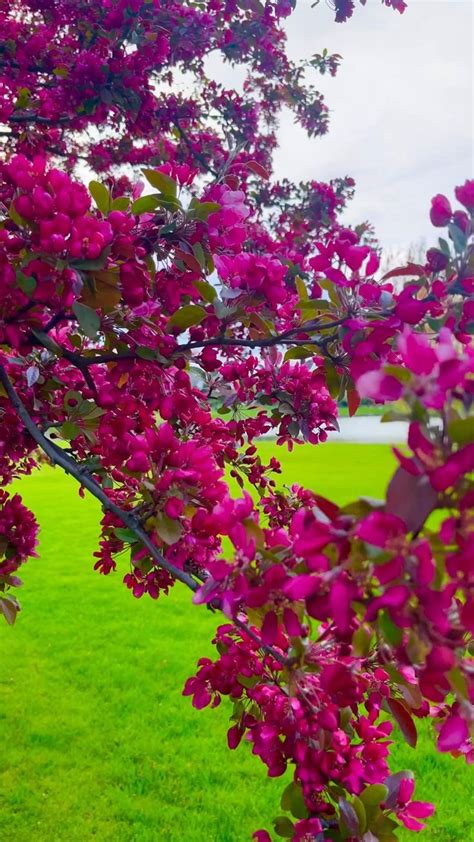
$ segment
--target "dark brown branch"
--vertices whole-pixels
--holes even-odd
[[[4,367],[0,363],[0,382],[3,386],[11,403],[30,435],[52,462],[60,467],[93,495],[102,505],[105,511],[109,511],[117,517],[139,540],[146,548],[155,562],[164,569],[175,579],[183,583],[195,593],[201,585],[190,575],[166,560],[150,539],[134,513],[122,509],[114,503],[87,470],[77,464],[75,460],[46,437],[38,428],[12,384]],[[289,666],[292,662],[272,647],[265,645],[254,631],[242,621],[237,618],[232,622],[257,642],[262,650],[273,657],[284,666]],[[219,601],[215,600],[210,607],[220,609]]]
[[[42,125],[54,126],[60,124],[64,125],[70,122],[68,117],[59,117],[55,119],[48,118],[34,113],[28,114],[17,114],[13,113],[7,120],[8,123],[36,123]]]
[[[185,351],[209,347],[243,347],[253,349],[271,347],[281,345],[315,345],[325,348],[330,338],[322,339],[312,338],[302,339],[292,338],[298,333],[303,333],[313,330],[321,331],[330,329],[345,323],[346,317],[329,323],[316,323],[290,329],[278,335],[260,339],[241,339],[219,336],[200,341],[193,341],[178,346],[175,355]],[[132,351],[128,351],[119,353],[109,352],[88,357],[84,357],[61,347],[62,355],[78,368],[84,368],[110,362],[119,362],[123,360],[134,360],[141,359]]]
[[[44,332],[32,334],[30,338],[32,345],[38,345],[50,351],[57,345],[61,357],[66,359],[79,370],[87,386],[92,390],[93,394],[97,397],[97,389],[93,378],[89,370],[88,366],[84,364],[84,358],[77,354],[55,343],[53,345],[48,342],[42,340],[42,334],[47,334],[60,320],[71,318],[61,313],[59,313],[51,319],[45,327]]]
[[[104,509],[115,515],[126,527],[130,529],[145,546],[156,563],[162,567],[174,578],[187,585],[192,591],[196,591],[200,585],[192,577],[166,560],[153,543],[133,514],[122,509],[111,500],[103,489],[89,473],[77,464],[75,460],[46,438],[44,434],[39,430],[19,396],[11,383],[4,367],[0,364],[0,380],[10,400],[20,419],[31,436],[51,460],[55,464],[61,468],[100,501]]]
[[[12,324],[19,320],[19,319],[37,305],[35,301],[29,301],[19,309],[16,313],[9,317],[5,319],[5,324]]]
[[[260,638],[245,622],[238,619],[239,618],[234,618],[231,622],[258,644],[260,649],[262,649],[266,654],[270,655],[281,664],[284,666],[290,666],[293,662],[293,660],[282,655],[271,646],[265,645]]]
[[[209,163],[203,155],[195,150],[189,137],[186,132],[177,120],[174,123],[178,131],[180,137],[184,142],[191,154],[201,165],[206,171],[211,173],[215,178],[219,174],[211,167]]]

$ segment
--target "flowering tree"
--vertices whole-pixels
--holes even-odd
[[[124,581],[135,597],[157,598],[179,581],[194,593],[194,600],[226,615],[216,634],[217,660],[202,659],[184,691],[198,708],[231,700],[230,749],[245,737],[273,777],[291,767],[294,777],[283,793],[274,833],[295,840],[393,840],[400,824],[417,831],[434,808],[414,800],[411,772],[388,773],[392,724],[415,747],[417,718],[431,718],[438,749],[473,761],[474,704],[473,430],[474,180],[456,188],[457,211],[443,195],[433,197],[432,224],[448,231],[420,264],[410,264],[377,278],[378,256],[370,227],[344,228],[338,219],[355,186],[350,178],[296,185],[270,180],[277,116],[287,104],[312,136],[327,131],[327,111],[321,96],[305,82],[306,68],[335,73],[340,56],[323,53],[296,67],[287,59],[281,20],[292,12],[292,0],[207,0],[197,4],[166,0],[105,0],[100,5],[73,0],[1,1],[0,115],[4,145],[0,179],[3,219],[0,229],[0,472],[4,485],[49,459],[102,502],[103,520],[95,567],[106,576],[117,568],[116,555],[130,549]],[[385,416],[409,420],[408,448],[395,451],[399,463],[383,501],[359,500],[343,508],[302,487],[277,488],[278,460],[263,464],[254,440],[273,431],[280,446],[323,442],[337,426],[337,399],[345,396],[352,415],[363,397],[397,406]],[[0,608],[9,624],[17,615],[18,568],[34,554],[38,525],[18,496],[0,492]],[[206,79],[204,57],[211,49],[249,69],[242,96]],[[352,15],[353,0],[335,0],[336,21]],[[173,81],[186,70],[190,96],[175,94]],[[236,500],[229,491],[229,474],[243,491]],[[79,178],[88,167],[94,176],[87,188]],[[271,839],[266,830],[257,830],[257,842]],[[403,12],[401,0],[384,1]]]

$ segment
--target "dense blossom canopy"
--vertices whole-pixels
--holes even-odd
[[[340,56],[323,53],[296,67],[286,56],[282,22],[294,5],[286,0],[208,0],[198,4],[160,0],[106,0],[98,5],[74,0],[0,2],[0,117],[4,144],[0,164],[0,474],[5,485],[49,460],[69,473],[104,505],[95,568],[108,576],[128,552],[124,581],[135,597],[168,593],[178,579],[194,592],[194,600],[226,615],[216,634],[217,660],[203,659],[183,690],[198,708],[219,704],[226,695],[233,706],[227,745],[234,750],[245,737],[272,777],[293,769],[274,827],[276,835],[297,840],[392,840],[400,824],[415,832],[434,809],[413,799],[414,779],[409,771],[391,772],[388,765],[393,724],[412,747],[417,743],[416,718],[431,718],[438,749],[474,761],[474,639],[474,451],[472,409],[474,384],[474,180],[455,188],[456,206],[444,195],[434,196],[429,216],[442,235],[421,264],[408,264],[380,277],[378,248],[369,224],[346,228],[339,218],[355,187],[351,178],[294,185],[270,180],[278,112],[286,104],[311,135],[327,130],[327,109],[320,95],[304,79],[309,69],[335,73]],[[278,459],[262,463],[257,438],[272,432],[280,446],[322,443],[337,426],[338,402],[345,398],[353,415],[362,399],[394,404],[384,418],[409,421],[408,447],[395,449],[398,465],[383,501],[361,499],[342,507],[300,486],[282,487]],[[38,524],[17,495],[0,492],[0,609],[11,624],[17,613],[18,568],[35,553]],[[204,58],[212,49],[249,69],[243,94],[224,90],[206,77]],[[345,20],[355,10],[353,0],[335,0],[336,21]],[[191,79],[189,96],[177,95],[173,83],[185,72]],[[87,166],[95,176],[86,188],[82,176]],[[402,0],[385,0],[385,4],[403,12]],[[256,842],[270,840],[267,830],[257,830]]]

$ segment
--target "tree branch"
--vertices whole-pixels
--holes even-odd
[[[209,347],[241,347],[254,349],[284,345],[315,345],[325,347],[329,338],[321,339],[314,338],[300,339],[292,338],[298,333],[328,330],[344,323],[347,317],[328,323],[316,323],[295,327],[275,336],[259,339],[239,339],[231,337],[219,336],[199,341],[192,341],[178,346],[174,354],[186,351]],[[60,346],[64,357],[77,367],[83,369],[95,365],[111,362],[119,362],[123,360],[136,360],[141,359],[132,350],[120,353],[109,352],[88,357],[84,357]]]
[[[70,122],[69,117],[59,117],[55,119],[48,118],[34,113],[26,114],[14,114],[16,113],[10,115],[7,121],[9,123],[36,123],[42,125],[54,126],[61,124],[66,124]]]
[[[180,138],[182,139],[196,161],[198,161],[205,170],[205,171],[210,172],[215,178],[219,174],[211,167],[209,163],[203,155],[195,150],[187,133],[180,124],[178,120],[174,120],[174,124],[178,131]]]
[[[114,503],[87,470],[77,464],[73,458],[48,439],[38,428],[11,382],[3,365],[0,364],[0,382],[3,386],[11,403],[30,435],[52,462],[60,467],[93,495],[102,505],[105,511],[109,511],[117,517],[127,528],[131,530],[147,549],[155,562],[164,569],[175,579],[181,582],[195,593],[201,585],[190,575],[166,560],[143,529],[134,513],[122,509]],[[233,623],[258,643],[260,648],[273,657],[284,666],[289,666],[292,662],[272,647],[265,645],[258,636],[244,621],[234,618]],[[215,600],[210,607],[221,610],[219,601]]]
[[[20,419],[31,436],[51,460],[55,464],[61,468],[100,501],[104,509],[112,513],[121,520],[124,525],[133,531],[150,553],[153,559],[173,577],[189,587],[192,591],[196,591],[200,585],[192,577],[166,560],[153,543],[132,513],[123,510],[110,499],[104,490],[89,473],[76,463],[74,459],[46,438],[36,425],[22,401],[11,383],[4,367],[0,364],[0,380],[8,396]]]

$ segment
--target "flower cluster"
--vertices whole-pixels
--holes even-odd
[[[15,574],[19,567],[31,557],[36,555],[35,551],[37,543],[38,525],[32,512],[23,505],[21,497],[17,494],[10,497],[6,491],[0,491],[0,610],[8,623],[14,623],[19,607],[17,600],[9,593],[10,588],[21,586],[21,581]]]
[[[40,449],[100,499],[104,511],[94,567],[105,576],[119,570],[132,596],[158,598],[180,580],[194,592],[194,602],[222,612],[229,621],[216,632],[217,659],[203,658],[184,689],[198,709],[230,698],[233,708],[227,744],[234,750],[244,739],[271,776],[294,775],[283,793],[275,834],[303,842],[331,839],[367,840],[396,838],[397,826],[420,831],[433,806],[413,800],[413,777],[406,770],[390,774],[388,763],[394,724],[411,746],[417,744],[416,718],[430,718],[439,750],[473,759],[474,685],[471,664],[474,628],[473,528],[473,252],[474,181],[455,188],[458,210],[441,194],[432,200],[431,220],[448,231],[420,264],[408,264],[379,277],[379,254],[369,225],[347,228],[338,219],[355,188],[352,178],[296,185],[270,182],[275,127],[282,102],[290,105],[311,136],[326,131],[327,109],[318,92],[303,83],[306,66],[334,72],[339,57],[325,54],[297,67],[286,56],[282,22],[293,6],[285,0],[237,4],[230,0],[210,0],[191,8],[181,3],[135,0],[91,4],[18,0],[0,12],[1,49],[0,112],[11,133],[11,146],[0,167],[3,218],[0,230],[0,476],[5,483],[41,464]],[[337,428],[338,401],[345,399],[352,415],[362,399],[397,404],[386,415],[408,421],[407,449],[395,448],[397,468],[382,501],[362,499],[343,507],[301,486],[282,487],[278,460],[263,461],[257,439],[272,432],[278,445],[320,444]],[[11,623],[19,606],[8,590],[18,584],[16,569],[35,553],[37,525],[19,498],[2,492],[0,518],[0,609]],[[207,80],[202,60],[211,49],[248,66],[242,94]],[[196,86],[194,101],[171,90],[174,68],[191,70]],[[101,176],[86,188],[72,173],[83,156]],[[353,0],[334,2],[338,21],[353,14]],[[105,128],[100,140],[88,143],[87,127]],[[403,12],[404,2],[388,0],[384,3]],[[271,837],[262,828],[254,839],[265,842]]]

